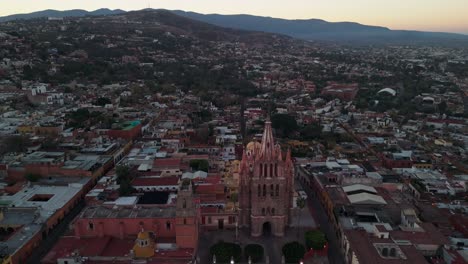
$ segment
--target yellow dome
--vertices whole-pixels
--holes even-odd
[[[150,238],[149,233],[150,232],[144,231],[140,232],[139,231],[137,238],[138,239],[142,240],[146,240]]]
[[[248,143],[246,148],[247,148],[248,151],[254,151],[252,150],[257,149],[261,147],[261,144],[259,142],[253,141]]]

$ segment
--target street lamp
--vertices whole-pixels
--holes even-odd
[[[232,255],[230,262],[230,264],[235,264],[233,256]]]

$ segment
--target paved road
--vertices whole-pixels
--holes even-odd
[[[328,256],[330,264],[340,264],[344,263],[344,259],[341,252],[338,239],[334,230],[333,224],[331,224],[325,211],[315,194],[308,186],[303,185],[302,187],[308,196],[307,205],[320,229],[320,230],[326,234],[329,244],[329,249]]]
[[[81,211],[84,208],[85,204],[84,200],[81,200],[64,218],[46,237],[45,239],[41,241],[40,245],[36,248],[28,259],[27,264],[37,264],[41,261],[57,242],[62,235],[66,232],[71,222]]]

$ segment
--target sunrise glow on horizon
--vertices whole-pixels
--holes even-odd
[[[207,14],[211,13],[226,14],[246,14],[291,19],[307,19],[314,18],[323,19],[331,22],[346,21],[358,22],[362,24],[384,26],[393,29],[399,29],[452,32],[468,34],[468,18],[466,14],[467,4],[466,0],[413,0],[409,1],[401,0],[388,1],[378,0],[292,0],[288,1],[280,0],[143,0],[120,1],[102,0],[39,0],[22,0],[10,1],[0,0],[0,16],[22,13],[28,13],[48,9],[64,10],[75,9],[93,10],[103,8],[130,10],[138,10],[149,7],[153,8],[176,9]]]

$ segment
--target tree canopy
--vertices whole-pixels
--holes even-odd
[[[317,250],[322,250],[327,242],[327,240],[325,234],[319,230],[313,230],[311,231],[307,231],[305,234],[305,241],[306,247],[310,249],[311,248]]]
[[[271,117],[272,127],[276,129],[276,131],[280,133],[281,135],[286,136],[293,132],[297,130],[298,127],[296,119],[292,116],[288,114],[276,114]]]

